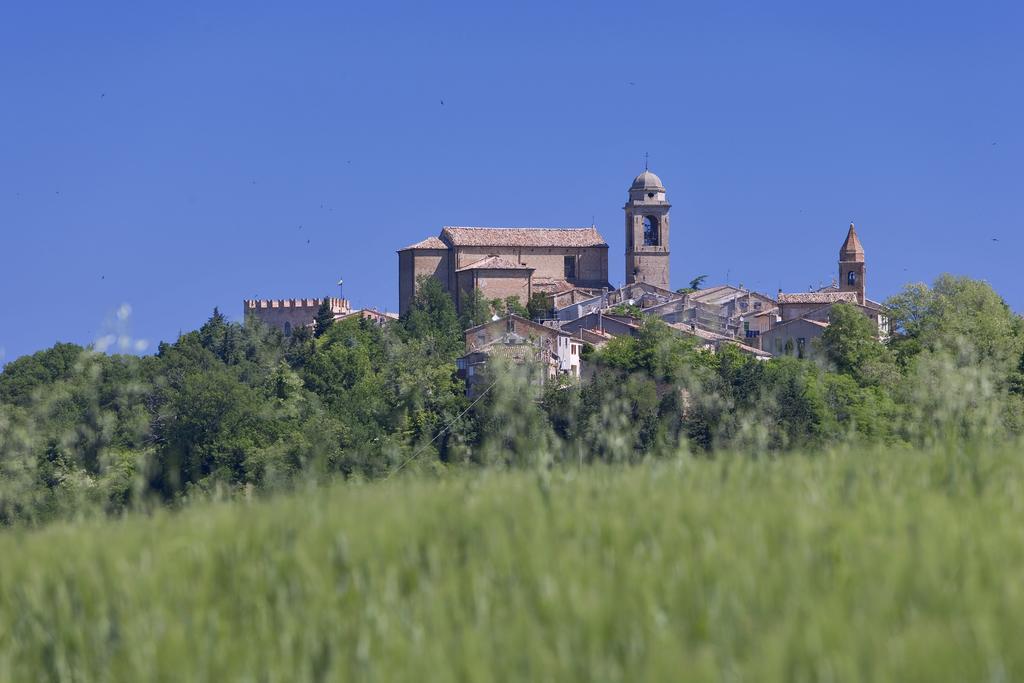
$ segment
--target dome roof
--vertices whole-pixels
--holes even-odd
[[[634,179],[630,189],[636,190],[637,189],[655,189],[664,191],[664,187],[660,178],[648,170],[646,170]]]

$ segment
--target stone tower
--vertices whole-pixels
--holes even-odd
[[[637,282],[650,284],[665,289],[670,289],[669,266],[669,211],[671,207],[667,200],[665,189],[659,177],[646,170],[635,178],[629,190],[629,198],[625,206],[626,238],[625,263],[627,285]]]
[[[840,250],[839,259],[839,283],[841,291],[857,292],[858,301],[862,306],[865,301],[865,278],[866,274],[865,253],[856,233],[855,226],[851,223],[845,240]]]

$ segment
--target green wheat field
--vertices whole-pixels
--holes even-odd
[[[371,484],[346,483],[270,498],[190,505],[180,511],[52,524],[39,530],[11,528],[0,533],[0,681],[476,681],[503,680],[560,681],[724,680],[737,681],[1004,681],[1024,679],[1024,467],[1017,446],[932,451],[850,451],[816,456],[691,458],[620,467],[409,476]]]

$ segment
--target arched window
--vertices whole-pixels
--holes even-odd
[[[849,271],[847,277],[848,285],[853,286],[857,285],[857,273],[854,271]]]
[[[284,324],[284,334],[286,337],[290,337],[292,333],[292,328],[291,323],[286,321]]]
[[[644,216],[643,220],[644,236],[644,246],[658,246],[660,243],[660,234],[657,216]]]

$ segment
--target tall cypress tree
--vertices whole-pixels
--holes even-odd
[[[334,322],[334,315],[330,305],[330,298],[324,298],[316,314],[314,332],[314,336],[320,338]]]

